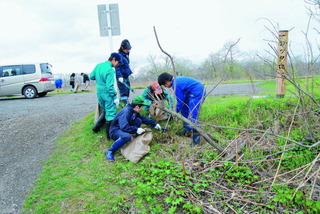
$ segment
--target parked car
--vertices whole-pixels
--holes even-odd
[[[47,93],[55,90],[54,82],[54,78],[51,70],[52,66],[48,63],[37,63],[33,64],[24,64],[8,65],[0,66],[0,96],[20,95],[24,95],[26,99],[31,99],[37,97],[37,96],[42,97],[46,95]]]

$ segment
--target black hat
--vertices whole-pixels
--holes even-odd
[[[129,41],[126,39],[121,42],[121,46],[125,49],[130,50],[132,48]]]
[[[171,74],[167,73],[162,73],[162,74],[158,76],[158,81],[159,85],[164,85],[166,81],[171,81],[173,77]]]

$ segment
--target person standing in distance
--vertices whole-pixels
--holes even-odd
[[[168,88],[172,88],[175,92],[177,102],[176,107],[176,112],[180,112],[186,118],[187,118],[196,125],[199,123],[197,122],[202,102],[204,102],[205,96],[206,94],[204,86],[201,82],[191,77],[177,76],[176,79],[169,73],[163,73],[158,76],[158,81],[159,85],[163,85]],[[194,146],[200,143],[200,136],[193,127],[187,124],[188,123],[183,123],[183,130],[176,134],[191,137],[192,134],[193,141],[191,145]],[[174,87],[176,83],[176,89]]]
[[[110,139],[109,132],[110,125],[116,114],[116,105],[120,104],[117,97],[117,93],[114,87],[114,80],[115,72],[113,67],[117,67],[120,62],[121,62],[121,58],[120,54],[116,53],[112,53],[108,59],[108,61],[98,64],[90,74],[90,80],[96,80],[96,88],[98,103],[102,110],[105,114],[106,126],[106,133],[107,139]]]
[[[132,47],[127,39],[126,39],[121,42],[121,45],[118,51],[121,56],[121,62],[116,68],[116,75],[117,83],[120,95],[120,102],[122,102],[126,105],[128,102],[129,97],[130,93],[130,82],[129,77],[132,73],[129,63],[130,63],[129,56]]]
[[[73,92],[74,92],[75,84],[75,73],[72,73],[70,76],[70,84],[71,88],[70,91]]]

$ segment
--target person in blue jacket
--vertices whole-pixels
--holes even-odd
[[[126,105],[128,102],[129,97],[130,93],[130,82],[129,77],[132,73],[129,63],[130,63],[129,56],[132,47],[127,39],[123,40],[120,47],[118,51],[121,56],[121,62],[116,68],[116,75],[117,83],[120,95],[120,102],[124,103]]]
[[[125,144],[131,140],[132,134],[141,134],[145,132],[145,129],[139,127],[143,124],[148,125],[157,129],[161,129],[161,126],[154,121],[147,118],[139,114],[139,113],[143,108],[144,105],[149,105],[144,100],[142,96],[136,96],[130,104],[128,104],[117,113],[114,119],[111,124],[109,132],[111,139],[115,141],[110,148],[106,150],[106,158],[111,161],[115,161],[114,156],[115,151],[119,149]]]
[[[63,92],[62,85],[63,84],[63,80],[60,78],[56,79],[55,82],[56,92]]]
[[[96,132],[100,130],[100,128],[105,121],[106,127],[106,133],[107,139],[110,139],[109,132],[110,125],[116,114],[116,106],[119,102],[116,91],[114,85],[114,80],[115,72],[113,67],[117,67],[117,65],[121,62],[121,58],[120,54],[116,53],[112,53],[108,59],[109,60],[98,64],[90,74],[90,80],[96,80],[96,87],[97,97],[99,105],[104,113],[104,118],[99,117],[99,118],[92,130]]]
[[[191,77],[177,76],[176,79],[169,73],[163,73],[158,76],[158,81],[159,85],[163,85],[168,88],[172,87],[175,92],[177,102],[176,107],[176,112],[180,112],[184,117],[189,119],[193,123],[196,125],[198,124],[198,118],[201,105],[205,98],[205,89],[203,84],[199,81]],[[188,123],[183,123],[183,131],[176,134],[187,136],[190,137],[193,133],[193,142],[191,146],[197,145],[200,141],[200,136],[193,127],[187,124]]]

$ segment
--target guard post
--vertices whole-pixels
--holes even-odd
[[[286,74],[287,68],[287,63],[288,43],[288,30],[281,30],[280,32],[279,30],[278,45],[278,61],[277,66],[276,85],[276,97],[279,98],[283,98],[285,95],[286,88],[286,84],[284,76]]]

